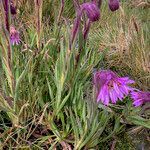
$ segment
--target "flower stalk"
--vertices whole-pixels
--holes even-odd
[[[64,9],[64,0],[61,0],[61,5],[60,9],[57,20],[57,23],[59,23],[61,17]]]
[[[4,17],[5,23],[5,27],[4,31],[6,28],[6,34],[5,34],[6,36],[7,32],[9,33],[10,31],[10,24],[11,20],[10,11],[10,0],[3,0],[3,6],[5,14]],[[8,39],[7,52],[7,57],[9,58],[7,58],[9,66],[10,69],[11,67],[11,58],[12,60],[11,55],[11,49],[10,45],[9,40],[10,35],[8,34],[8,38],[6,39]]]
[[[5,12],[5,22],[6,28],[8,31],[9,33],[10,27],[10,19],[9,21],[10,16],[9,13],[10,11],[9,7],[10,9],[9,4],[9,0],[3,0],[3,4]]]
[[[41,30],[42,16],[42,7],[43,1],[41,0],[34,0],[35,6],[36,19],[36,23],[37,37],[37,48],[38,52],[39,52],[41,44],[40,42],[41,38]]]

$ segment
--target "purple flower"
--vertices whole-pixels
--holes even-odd
[[[14,28],[16,27],[11,26],[10,29],[10,41],[12,45],[16,45],[14,44],[18,45],[20,42],[19,32]]]
[[[93,22],[99,20],[100,16],[100,11],[98,7],[95,2],[86,2],[88,3],[84,3],[79,7],[81,7],[81,11],[84,11],[82,12],[86,11],[85,12],[87,15],[87,16],[91,22]]]
[[[96,96],[97,102],[101,101],[104,105],[108,105],[110,102],[110,101],[115,104],[118,100],[122,100],[130,93],[128,92],[132,90],[132,87],[129,87],[128,84],[131,84],[135,82],[127,77],[120,77],[115,73],[113,71],[107,70],[101,70],[103,71],[98,71],[94,73],[94,85],[96,89]]]
[[[141,105],[146,102],[150,102],[150,92],[146,92],[138,91],[134,92],[136,91],[132,91],[131,93],[131,97],[134,101],[133,104],[136,108],[137,107]]]
[[[81,18],[84,12],[86,14],[88,19],[86,20],[88,20],[86,24],[85,22],[85,25],[83,31],[84,38],[88,38],[87,37],[89,30],[91,22],[95,22],[95,21],[99,20],[100,16],[100,11],[98,7],[95,2],[86,2],[88,3],[84,3],[79,6],[81,7],[78,7],[77,11],[77,15],[74,21],[73,29],[72,31],[72,35],[71,44],[72,44],[79,30],[79,27],[81,23]]]
[[[111,11],[117,11],[115,10],[119,9],[119,0],[109,0],[108,5],[109,3],[109,7]]]

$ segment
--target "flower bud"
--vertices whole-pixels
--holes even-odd
[[[16,9],[11,3],[10,7],[10,11],[12,15],[16,15],[17,13]]]
[[[81,6],[82,11],[85,11],[86,14],[90,20],[91,21],[93,22],[99,20],[100,16],[100,11],[98,7],[95,2],[86,2],[88,3],[83,3]]]
[[[86,25],[84,26],[83,33],[84,39],[86,39],[90,28],[91,22],[93,22],[99,20],[100,16],[100,11],[98,7],[95,2],[89,2],[81,4],[79,8],[77,10],[77,15],[74,21],[72,33],[71,38],[71,44],[69,45],[72,45],[73,41],[74,41],[76,36],[79,31],[79,27],[81,22],[81,18],[84,12],[86,13],[87,17],[88,20]]]
[[[109,3],[109,7],[111,11],[117,11],[115,10],[119,9],[119,0],[109,0],[108,5]]]

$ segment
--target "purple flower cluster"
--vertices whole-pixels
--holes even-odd
[[[120,77],[115,73],[109,70],[101,70],[103,71],[99,71],[95,73],[94,74],[94,84],[96,88],[97,94],[97,102],[101,101],[103,104],[108,105],[111,100],[112,103],[116,103],[119,100],[123,100],[124,97],[127,96],[132,89],[132,88],[127,85],[134,83],[134,81],[129,79],[128,77]]]
[[[135,89],[131,87],[130,88],[130,84],[134,83],[134,81],[129,79],[128,77],[120,77],[115,73],[113,71],[107,70],[102,70],[94,73],[94,77],[93,79],[94,85],[96,92],[96,98],[97,102],[101,101],[104,105],[108,105],[110,102],[114,104],[116,104],[117,101],[120,100],[122,101],[124,98],[130,94],[132,99],[134,100],[133,105],[135,106],[139,106],[146,102],[150,101],[150,92],[140,92],[142,91],[135,92]]]

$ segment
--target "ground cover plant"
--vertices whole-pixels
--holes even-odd
[[[143,149],[148,150],[150,146],[150,91],[150,78],[149,25],[148,21],[150,3],[146,0],[129,0],[125,1],[121,0],[48,0],[1,0],[0,3],[0,149],[17,149],[62,150],[119,150],[121,149],[126,150]]]

